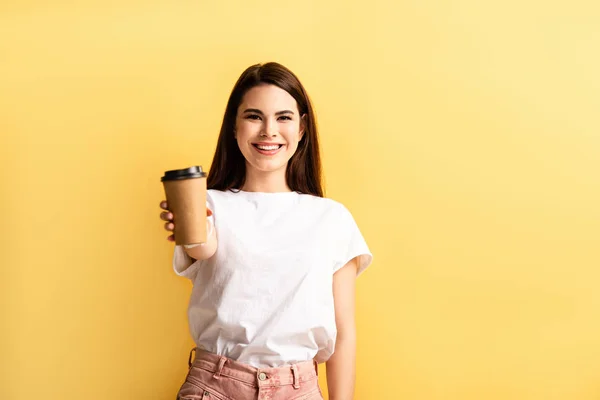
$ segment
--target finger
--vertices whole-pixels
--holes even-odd
[[[168,205],[166,201],[162,200],[164,201],[161,201],[160,206],[160,208],[164,209],[168,209]]]
[[[167,240],[173,242],[175,241],[174,236],[175,235],[171,235],[167,237]]]
[[[208,207],[207,210],[207,216],[212,216],[213,214],[212,209],[211,211]]]
[[[173,214],[167,211],[168,212],[162,212],[160,215],[160,219],[167,221],[172,221],[173,217]]]
[[[170,222],[166,222],[164,226],[167,231],[173,231],[174,229],[174,224]]]

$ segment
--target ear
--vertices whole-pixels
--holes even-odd
[[[304,136],[304,134],[306,130],[306,126],[307,122],[306,123],[307,118],[307,114],[303,114],[300,120],[299,140],[300,142]]]

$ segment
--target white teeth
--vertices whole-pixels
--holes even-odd
[[[275,150],[279,148],[279,146],[278,145],[270,146],[263,146],[257,145],[257,149],[258,148],[262,150],[270,151],[271,150]]]

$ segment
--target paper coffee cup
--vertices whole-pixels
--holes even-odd
[[[201,166],[195,166],[177,170],[166,171],[161,179],[164,189],[169,210],[173,215],[175,242],[178,245],[186,245],[191,244],[206,243],[207,239],[206,180],[206,175]]]

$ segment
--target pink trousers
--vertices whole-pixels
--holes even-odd
[[[260,369],[196,348],[190,354],[189,364],[190,368],[185,381],[178,393],[177,400],[212,400],[216,399],[223,400],[319,400],[323,399],[318,383],[318,374],[317,363],[313,360],[275,368],[264,368]],[[195,357],[192,363],[192,354],[195,350]]]

